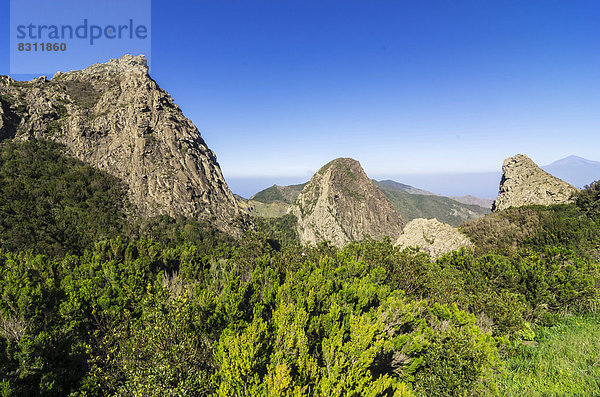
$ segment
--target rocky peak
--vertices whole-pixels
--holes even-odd
[[[145,56],[143,55],[133,56],[128,54],[116,59],[112,59],[105,63],[99,63],[92,65],[85,69],[68,72],[70,74],[93,76],[91,75],[97,75],[104,76],[114,74],[125,74],[148,75],[149,70]],[[68,73],[58,72],[55,74],[53,78],[60,77]]]
[[[65,144],[75,157],[118,177],[126,184],[131,199],[140,215],[149,216],[164,214],[172,216],[182,215],[210,220],[223,230],[240,235],[244,217],[223,177],[215,155],[207,146],[197,128],[183,114],[168,93],[161,89],[149,75],[146,59],[142,56],[126,55],[106,63],[93,65],[83,70],[57,74],[50,80],[40,78],[27,82],[16,82],[0,76],[0,138],[12,137],[20,139],[40,138],[53,140]]]
[[[395,240],[402,230],[404,223],[400,215],[380,189],[368,178],[358,161],[348,158],[339,158],[323,166],[310,180],[291,207],[291,211],[298,219],[297,229],[301,241],[314,243],[325,240],[330,240],[335,246],[342,246],[351,241],[361,239],[367,236],[378,239],[388,236]]]
[[[551,175],[543,170],[533,162],[530,158],[523,154],[518,155],[505,159],[502,169],[502,175],[498,197],[492,205],[492,211],[498,211],[512,207],[517,207],[525,205],[539,204],[544,205],[571,203],[573,194],[579,191],[575,187]]]
[[[435,219],[428,219],[418,218],[409,222],[405,227],[401,235],[395,244],[403,248],[412,247],[416,247],[428,253],[432,259],[436,259],[449,252],[457,250],[463,247],[472,247],[473,245],[470,240],[457,229],[451,226],[438,221]]]

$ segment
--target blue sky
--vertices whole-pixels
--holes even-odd
[[[600,143],[600,3],[596,1],[529,0],[525,1],[307,0],[211,0],[181,1],[152,1],[152,77],[170,94],[201,131],[209,147],[215,152],[227,180],[249,177],[277,181],[308,179],[319,167],[337,156],[358,158],[369,175],[380,178],[402,174],[498,171],[505,157],[524,152],[541,165],[572,154],[597,160]],[[8,74],[8,0],[1,0],[0,29],[0,74]]]

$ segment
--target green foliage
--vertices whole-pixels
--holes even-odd
[[[84,346],[79,342],[69,326],[62,321],[59,310],[64,294],[59,285],[58,267],[56,263],[42,256],[32,256],[28,254],[16,254],[5,253],[0,250],[0,345],[3,349],[0,358],[0,378],[5,395],[65,395],[85,370],[85,359]]]
[[[600,388],[600,332],[600,318],[598,314],[569,317],[562,322],[552,327],[537,327],[535,341],[520,346],[517,354],[507,360],[507,376],[500,379],[503,395],[510,396],[562,396],[566,395],[595,396]]]
[[[100,243],[80,256],[66,255],[62,260],[5,253],[0,254],[2,277],[0,303],[3,325],[0,342],[4,348],[0,361],[2,386],[14,395],[53,395],[75,390],[84,395],[334,395],[410,395],[414,392],[430,395],[436,390],[447,390],[454,394],[494,392],[490,380],[499,367],[496,339],[479,327],[477,318],[453,305],[434,304],[406,295],[394,287],[405,280],[387,277],[386,269],[399,269],[392,256],[400,254],[407,268],[410,257],[426,268],[423,255],[399,251],[387,242],[365,241],[341,251],[325,244],[310,248],[293,244],[278,251],[258,235],[246,237],[238,247],[217,246],[209,248],[186,244],[172,247],[143,240],[131,243],[118,239]],[[448,379],[447,367],[438,366],[439,357],[462,367],[465,377]],[[388,261],[384,268],[356,258],[362,253],[370,253],[370,259]]]
[[[53,142],[32,140],[23,142],[5,141],[0,147],[0,247],[10,251],[28,250],[54,257],[68,254],[81,254],[87,249],[93,249],[95,242],[118,236],[133,240],[141,238],[151,239],[173,247],[189,241],[205,250],[223,243],[234,244],[234,239],[207,222],[183,217],[174,218],[166,216],[136,219],[127,216],[130,207],[124,187],[118,179],[66,155],[64,147]],[[283,220],[279,223],[289,224],[289,220]]]
[[[476,246],[476,253],[480,255],[492,252],[509,256],[522,249],[543,250],[548,246],[554,246],[570,249],[580,256],[600,259],[598,250],[600,238],[600,222],[587,215],[580,208],[573,204],[566,205],[540,206],[528,206],[508,209],[480,219],[465,222],[461,228],[472,240]]]
[[[299,243],[298,235],[296,230],[297,218],[291,214],[287,214],[280,218],[267,218],[255,217],[254,219],[257,231],[265,235],[265,236],[275,249],[279,249],[283,246]]]
[[[596,181],[582,189],[576,197],[575,204],[587,215],[591,217],[596,219],[600,218],[600,181]]]
[[[357,241],[339,249],[326,243],[306,247],[298,244],[293,215],[275,219],[256,218],[256,228],[237,241],[205,222],[179,217],[127,218],[125,195],[117,180],[65,156],[57,144],[34,142],[6,142],[0,151],[0,394],[10,396],[99,396],[110,395],[157,396],[217,395],[226,396],[435,396],[518,394],[513,390],[538,388],[550,395],[572,390],[583,395],[597,389],[595,344],[581,350],[577,363],[560,363],[559,372],[539,363],[556,358],[543,344],[571,355],[566,346],[586,346],[585,337],[593,338],[598,319],[584,316],[585,332],[580,333],[568,319],[562,328],[548,328],[568,314],[594,312],[599,302],[598,223],[596,212],[597,186],[592,186],[578,198],[577,205],[510,209],[464,225],[476,244],[476,249],[450,253],[433,262],[425,252],[394,247],[390,239]],[[503,377],[501,356],[509,361],[509,377]],[[573,339],[558,343],[559,332],[572,333]]]
[[[95,241],[112,237],[125,227],[124,211],[127,205],[124,189],[119,180],[79,161],[64,155],[64,148],[60,145],[46,141],[29,141],[23,142],[5,141],[0,147],[0,247],[13,251],[32,249],[34,252],[52,256],[63,255],[68,252],[81,254],[87,248],[92,248]]]
[[[206,318],[206,308],[201,305],[202,300],[196,300],[187,295],[185,289],[182,296],[173,291],[160,292],[156,295],[149,293],[144,301],[140,302],[143,311],[139,319],[133,323],[129,337],[122,340],[118,349],[116,363],[126,380],[118,388],[122,394],[131,394],[135,396],[198,395],[206,394],[210,389],[210,375],[215,367],[211,352],[211,342],[203,331],[203,322]]]
[[[254,316],[250,324],[234,323],[221,336],[216,355],[220,370],[215,376],[219,395],[374,395],[408,395],[414,381],[426,372],[438,377],[427,384],[415,383],[425,394],[436,388],[448,388],[453,393],[464,393],[469,390],[492,390],[490,380],[498,363],[498,355],[493,338],[475,326],[476,318],[453,307],[437,305],[431,307],[424,301],[415,302],[394,292],[384,283],[385,271],[381,268],[370,269],[367,265],[352,260],[341,254],[335,257],[322,257],[318,263],[307,262],[297,270],[286,275],[285,281],[278,289],[274,310],[270,315],[269,306],[253,305]],[[436,365],[433,353],[428,359],[423,358],[435,343],[435,335],[441,329],[461,336],[472,351],[455,352],[457,359],[475,375],[461,384],[448,385]]]
[[[175,218],[165,215],[153,217],[138,219],[130,229],[124,231],[123,234],[133,238],[144,238],[159,242],[172,247],[186,243],[191,243],[204,249],[210,249],[224,243],[230,245],[234,245],[234,239],[229,235],[221,231],[206,221],[201,221],[194,219],[181,216]]]

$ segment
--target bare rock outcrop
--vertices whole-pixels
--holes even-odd
[[[498,211],[513,207],[537,204],[543,205],[562,204],[572,202],[572,196],[579,190],[570,184],[555,177],[544,171],[538,166],[528,157],[522,154],[517,155],[506,159],[503,164],[499,193],[497,198],[492,205],[492,211]]]
[[[428,253],[432,259],[436,259],[446,253],[465,247],[470,247],[473,245],[469,239],[455,228],[449,225],[442,223],[435,219],[428,219],[418,218],[408,222],[395,244],[403,248],[412,247],[417,247]]]
[[[18,82],[6,77],[0,77],[0,138],[12,137],[19,139],[43,138],[63,143],[75,157],[119,178],[127,185],[129,196],[141,216],[151,216],[164,214],[172,216],[182,215],[209,220],[223,230],[238,236],[244,227],[245,218],[223,177],[215,155],[207,146],[196,127],[187,119],[168,93],[161,89],[149,75],[146,60],[143,56],[126,55],[103,64],[96,64],[86,69],[64,73],[58,72],[50,81],[43,76],[28,82]]]
[[[300,239],[303,243],[310,242],[314,243],[327,240],[340,247],[351,241],[358,240],[368,236],[378,240],[388,235],[394,240],[399,236],[404,225],[403,219],[387,198],[365,173],[358,161],[348,158],[338,158],[325,165],[315,174],[304,188],[289,210],[298,218],[297,228]]]

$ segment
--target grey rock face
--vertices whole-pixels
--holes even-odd
[[[536,204],[544,205],[561,204],[572,202],[572,196],[579,190],[571,185],[549,174],[536,165],[530,158],[522,154],[505,159],[502,169],[503,172],[498,197],[492,205],[492,211],[498,211],[513,207]]]
[[[145,57],[127,55],[103,64],[97,64],[83,70],[64,73],[59,72],[49,81],[44,77],[27,82],[15,82],[5,77],[0,79],[0,92],[3,110],[0,137],[13,136],[18,139],[42,138],[49,139],[65,144],[74,156],[119,178],[126,184],[131,199],[139,215],[150,216],[165,214],[172,216],[182,215],[209,220],[221,229],[238,236],[243,228],[244,216],[223,177],[215,155],[206,145],[197,128],[186,118],[167,92],[161,89],[149,75]],[[6,116],[7,105],[14,116],[10,127]]]
[[[427,219],[419,218],[411,221],[406,225],[401,235],[395,243],[402,248],[413,247],[417,247],[428,253],[432,259],[436,259],[446,253],[465,247],[470,247],[473,245],[469,239],[455,228],[451,226],[438,221],[435,219]]]
[[[361,239],[367,236],[377,239],[389,236],[394,240],[399,236],[404,225],[402,218],[387,198],[367,176],[358,161],[347,158],[339,158],[322,167],[303,189],[290,210],[298,219],[298,233],[301,241],[314,243],[327,240],[340,247],[351,241]]]

